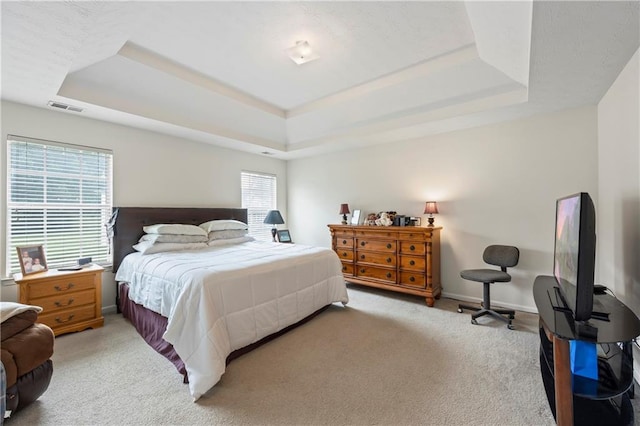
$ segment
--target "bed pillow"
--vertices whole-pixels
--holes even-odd
[[[225,239],[211,240],[208,243],[209,246],[217,246],[235,244],[256,240],[253,237],[249,236],[246,236],[242,237]]]
[[[213,220],[201,224],[198,226],[202,229],[207,233],[214,231],[231,230],[244,230],[248,229],[248,225],[243,222],[235,220]]]
[[[243,237],[247,235],[248,230],[244,229],[239,229],[235,230],[231,229],[229,230],[211,231],[208,235],[208,240],[210,241],[223,239],[227,239]]]
[[[166,234],[145,234],[140,238],[139,242],[148,241],[159,243],[190,243],[207,242],[208,238],[204,236],[198,235],[188,235]]]
[[[133,246],[134,249],[142,254],[150,254],[163,252],[176,251],[195,249],[207,247],[207,243],[202,242],[198,243],[161,243],[150,241],[143,241]]]
[[[143,229],[145,233],[150,234],[165,234],[184,235],[188,235],[207,236],[207,232],[200,227],[195,225],[183,224],[153,224],[155,225],[144,226]]]

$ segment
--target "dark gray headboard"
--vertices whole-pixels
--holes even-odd
[[[186,208],[136,207],[114,207],[111,219],[106,229],[112,240],[113,262],[113,272],[116,272],[123,258],[134,251],[133,247],[143,234],[143,226],[162,223],[177,223],[198,225],[209,220],[228,219],[238,220],[247,223],[247,209],[235,208]]]

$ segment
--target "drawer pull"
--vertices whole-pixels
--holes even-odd
[[[367,242],[362,241],[364,242],[361,242],[361,246],[363,246],[364,247],[366,243]]]
[[[411,245],[410,248],[411,251],[414,251],[415,250],[415,246],[413,245]]]
[[[366,271],[367,270],[363,268],[359,271],[362,273],[365,273]]]
[[[387,278],[391,278],[392,275],[389,271],[386,275]]]
[[[347,267],[345,266],[343,266],[342,269],[343,272],[347,270]]]
[[[54,304],[58,307],[69,306],[74,302],[74,299],[69,299],[68,303],[63,305],[60,301],[56,301]]]
[[[392,259],[389,257],[386,259],[387,263],[391,263]]]
[[[391,249],[392,247],[391,243],[388,243],[386,247],[387,249]]]
[[[409,280],[412,282],[415,282],[415,277],[411,276]]]
[[[67,320],[62,320],[58,317],[55,318],[55,320],[58,324],[62,324],[70,321],[74,318],[75,314],[70,314]]]
[[[413,260],[412,260],[408,263],[412,266],[416,265],[415,264],[415,261]]]
[[[343,257],[347,257],[347,252],[343,252],[342,256],[343,254]]]
[[[58,285],[54,286],[54,289],[57,291],[66,291],[71,289],[75,286],[74,285],[73,283],[69,283],[67,286],[67,288],[62,288],[59,286]]]
[[[345,240],[343,240],[342,243],[345,244],[348,242]]]
[[[359,257],[363,260],[364,260],[366,256],[363,254]]]

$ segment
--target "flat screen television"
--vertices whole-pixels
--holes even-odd
[[[554,275],[567,308],[571,310],[576,321],[585,321],[592,317],[596,242],[595,208],[592,200],[588,193],[583,192],[558,199],[556,205],[555,243],[554,252]]]

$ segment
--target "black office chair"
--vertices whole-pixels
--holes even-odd
[[[464,309],[476,311],[471,318],[471,324],[477,324],[477,318],[486,315],[490,315],[501,320],[507,322],[508,329],[513,329],[512,321],[515,315],[515,310],[499,309],[491,309],[490,298],[490,284],[497,282],[511,282],[511,277],[506,271],[508,267],[512,267],[517,265],[519,260],[519,252],[518,248],[512,246],[496,245],[490,245],[484,250],[483,257],[484,262],[488,264],[500,266],[502,270],[488,269],[481,269],[463,270],[460,274],[462,278],[477,282],[482,282],[484,286],[483,301],[480,308],[462,304],[459,304],[458,312],[462,313]]]

